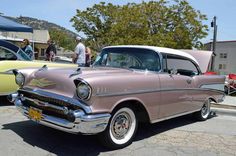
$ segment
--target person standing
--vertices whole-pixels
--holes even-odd
[[[84,45],[81,41],[81,37],[77,36],[79,37],[76,37],[77,47],[76,45],[73,58],[73,62],[77,64],[82,67],[84,67],[86,63],[86,49]]]
[[[32,48],[28,39],[24,39],[23,42],[23,46],[22,50],[28,55],[31,60],[35,59],[34,58],[34,53]]]
[[[89,47],[86,47],[86,61],[85,65],[86,67],[90,67],[91,63],[91,54],[92,56],[91,51]]]
[[[47,41],[48,46],[46,50],[46,60],[52,62],[54,61],[55,56],[57,52],[54,42],[50,39]]]

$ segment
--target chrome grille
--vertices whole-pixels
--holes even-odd
[[[69,120],[74,120],[72,113],[75,110],[81,109],[82,108],[77,105],[75,105],[69,102],[73,100],[64,99],[60,97],[60,99],[58,99],[56,98],[60,96],[59,95],[51,96],[46,96],[37,92],[29,91],[20,89],[18,92],[21,98],[23,106],[28,108],[33,107],[37,108],[41,110],[43,114],[57,117]]]
[[[52,107],[45,106],[37,104],[35,101],[28,98],[25,98],[22,102],[22,103],[24,106],[29,108],[30,107],[38,108],[38,109],[42,110],[42,113],[48,115],[50,115],[58,117],[67,119],[68,115],[67,117],[68,112],[67,114],[64,110],[63,112],[63,106],[61,109],[57,109]]]
[[[78,110],[79,109],[84,111],[85,113],[90,114],[92,111],[89,105],[88,105],[84,102],[78,99],[71,97],[69,97],[53,93],[38,89],[34,89],[26,87],[18,90],[18,94],[24,98],[27,98],[35,103],[40,102],[39,105],[40,103],[47,104],[43,107],[47,107],[52,108],[58,110],[63,110],[65,114],[66,109],[68,109],[68,111]]]
[[[40,101],[42,102],[46,102],[51,104],[52,105],[63,107],[67,107],[68,109],[77,110],[75,109],[80,109],[80,107],[75,105],[73,105],[67,101],[68,102],[58,99],[57,99],[53,97],[48,97],[37,94],[34,94],[34,93],[21,90],[20,89],[19,94],[21,94],[25,97],[30,99],[35,100],[35,99]]]

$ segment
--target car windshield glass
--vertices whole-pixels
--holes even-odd
[[[31,60],[27,54],[21,49],[19,49],[17,53],[23,60],[28,60],[26,61]]]
[[[116,47],[118,48],[105,48],[97,58],[93,66],[117,67],[115,68],[126,68],[142,70],[159,71],[160,69],[160,61],[158,53],[152,50],[139,48],[120,48]]]

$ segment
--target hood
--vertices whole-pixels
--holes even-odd
[[[202,73],[206,73],[207,72],[210,65],[210,63],[212,56],[213,52],[211,51],[195,50],[181,50],[183,51],[190,54],[191,55],[198,61],[200,69],[201,69]]]
[[[115,76],[119,76],[133,73],[133,71],[128,69],[115,68],[107,67],[98,67],[92,68],[83,67],[79,68],[50,68],[48,71],[47,69],[43,70],[40,71],[40,70],[34,73],[34,77],[50,78],[57,79],[61,79],[65,80],[69,79],[73,80],[78,78],[83,79],[88,79],[100,77]]]
[[[126,69],[110,68],[111,67],[107,68],[101,67],[103,68],[99,68],[95,67],[97,68],[80,68],[80,71],[76,68],[58,68],[47,70],[47,69],[39,71],[39,70],[33,73],[29,76],[27,76],[26,82],[24,86],[25,86],[36,89],[38,88],[41,90],[49,91],[58,94],[71,97],[75,95],[76,87],[74,83],[74,80],[78,79],[82,79],[88,82],[88,83],[92,83],[98,79],[104,81],[105,83],[107,79],[111,79],[118,78],[122,76],[126,76],[133,75],[131,76],[140,75],[140,73],[138,72],[134,72],[130,70]]]

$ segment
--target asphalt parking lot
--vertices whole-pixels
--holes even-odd
[[[189,115],[151,125],[150,124],[140,125],[137,136],[131,145],[123,149],[110,151],[100,145],[95,136],[89,136],[75,135],[66,133],[39,125],[25,118],[16,110],[14,106],[6,104],[1,104],[0,109],[0,155],[8,156],[23,155],[25,156],[30,155],[48,156],[55,155],[132,155],[136,156],[151,155],[149,156],[158,155],[172,156],[181,155],[225,155],[236,155],[236,116],[219,115],[213,116],[208,120],[204,122],[198,122]]]

